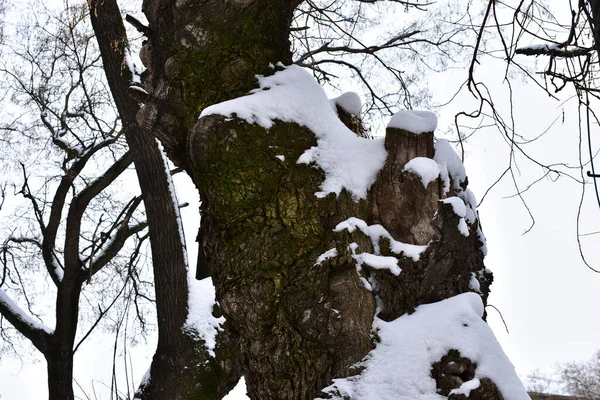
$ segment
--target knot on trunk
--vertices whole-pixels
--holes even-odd
[[[504,400],[495,383],[488,378],[476,379],[476,373],[477,365],[467,358],[461,356],[459,351],[452,349],[437,362],[432,365],[431,375],[435,380],[438,394],[446,396],[451,400],[460,400],[464,399],[477,400]]]

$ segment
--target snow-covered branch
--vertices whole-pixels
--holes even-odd
[[[1,287],[0,289],[0,314],[5,318],[22,334],[29,339],[38,350],[44,354],[46,353],[47,341],[54,331],[40,322],[34,319],[17,305]]]
[[[516,49],[516,54],[529,55],[527,56],[536,55],[541,55],[566,58],[573,58],[588,54],[595,49],[591,48],[587,48],[575,46],[565,47],[555,44],[540,44],[538,45],[532,45]]]

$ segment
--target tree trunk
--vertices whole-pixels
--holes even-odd
[[[322,198],[315,197],[326,175],[320,169],[296,162],[306,150],[317,144],[315,133],[297,124],[278,121],[268,130],[239,118],[214,115],[196,119],[206,106],[247,94],[256,85],[255,74],[273,74],[269,64],[290,60],[289,28],[296,1],[265,0],[247,1],[186,1],[146,0],[143,7],[149,22],[149,40],[141,54],[150,74],[146,86],[151,96],[138,115],[138,122],[158,136],[172,160],[190,173],[202,197],[201,255],[203,271],[212,273],[218,301],[227,320],[227,332],[239,344],[238,361],[252,399],[313,399],[334,378],[359,373],[355,366],[374,346],[370,330],[378,305],[382,319],[391,320],[422,305],[472,290],[470,283],[474,274],[478,276],[483,301],[487,298],[492,276],[484,270],[478,220],[470,221],[468,237],[457,230],[460,220],[451,206],[438,200],[464,192],[465,181],[445,194],[440,179],[424,188],[419,176],[402,170],[408,160],[417,156],[434,157],[433,133],[418,135],[404,131],[389,131],[386,141],[388,159],[368,197],[358,201],[345,191]],[[359,232],[334,231],[337,225],[353,216],[371,224],[381,224],[394,238],[409,244],[430,244],[418,261],[392,253],[389,243],[382,239],[378,251],[369,237]],[[387,271],[364,267],[359,274],[350,244],[355,243],[365,252],[397,257],[403,273],[398,278]],[[337,256],[317,263],[320,256],[335,248]],[[366,280],[374,279],[378,285],[369,289]],[[488,399],[500,399],[492,393]]]
[[[49,400],[74,400],[73,386],[73,359],[72,348],[64,349],[56,349],[50,348],[50,351],[45,355],[47,363],[48,379]]]
[[[347,246],[349,242],[346,234],[338,235],[333,230],[337,223],[350,216],[368,218],[368,202],[354,202],[348,193],[320,199],[314,196],[324,177],[322,172],[306,165],[290,162],[284,166],[274,155],[281,154],[288,160],[297,160],[306,149],[316,144],[314,134],[306,128],[293,124],[278,124],[267,133],[263,128],[236,120],[226,121],[220,117],[208,117],[200,120],[190,140],[194,178],[203,196],[204,213],[202,223],[210,233],[203,246],[207,262],[211,265],[218,299],[228,322],[235,328],[240,348],[240,361],[245,374],[250,397],[254,399],[312,399],[333,377],[349,375],[352,365],[361,360],[372,348],[370,332],[375,308],[375,299],[361,281]],[[318,256],[335,247],[340,256],[333,261],[317,265]],[[366,248],[371,244],[366,238],[357,236],[352,239]]]
[[[136,116],[139,110],[139,103],[130,97],[129,90],[132,80],[132,72],[128,65],[128,43],[121,15],[115,0],[96,1],[92,0],[90,6],[92,24],[97,37],[109,85],[123,124],[128,145],[132,153],[148,221],[155,286],[158,327],[158,345],[150,370],[150,380],[145,382],[136,395],[141,398],[150,399],[220,398],[219,393],[228,391],[240,376],[236,371],[235,354],[235,343],[228,341],[226,335],[221,335],[216,351],[220,356],[220,362],[216,362],[209,354],[198,334],[192,328],[184,329],[188,313],[188,289],[186,252],[176,196],[172,186],[170,172],[156,139],[136,122]]]
[[[66,264],[65,274],[57,289],[56,312],[56,329],[50,337],[44,355],[47,360],[49,399],[53,400],[74,399],[73,384],[73,363],[75,340],[78,325],[79,305],[81,290],[81,285],[76,276],[77,265]]]

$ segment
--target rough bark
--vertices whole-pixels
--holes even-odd
[[[234,383],[240,375],[230,376],[235,369],[235,343],[223,339],[219,345],[220,362],[216,362],[208,353],[202,340],[197,338],[195,332],[184,329],[188,311],[188,291],[186,251],[180,233],[178,205],[174,203],[174,196],[170,187],[171,178],[160,149],[153,135],[138,124],[136,118],[139,111],[139,103],[131,98],[129,90],[132,74],[126,61],[128,45],[125,29],[117,3],[113,0],[96,1],[91,0],[89,4],[92,24],[98,41],[108,82],[123,124],[127,142],[132,154],[147,216],[150,237],[155,287],[158,325],[158,343],[150,371],[151,378],[135,396],[147,399],[153,399],[216,398]]]
[[[443,204],[440,200],[458,194],[452,189],[444,195],[442,180],[437,180],[424,187],[419,176],[403,169],[407,162],[416,157],[434,158],[434,146],[433,133],[415,134],[402,130],[388,128],[385,141],[388,158],[371,193],[372,213],[373,222],[383,225],[395,239],[406,243],[429,246],[417,262],[402,257],[399,262],[402,272],[400,276],[396,277],[381,271],[372,272],[378,284],[383,307],[381,318],[391,320],[407,312],[412,312],[418,305],[439,301],[470,290],[469,285],[472,273],[477,275],[482,289],[482,298],[486,301],[492,279],[492,274],[486,271],[483,262],[484,256],[480,249],[481,245],[477,232],[479,220],[470,225],[468,238],[457,232],[459,219],[450,204]],[[393,255],[385,242],[380,251],[384,255]]]
[[[375,309],[374,298],[361,282],[347,247],[349,236],[334,233],[333,228],[350,215],[367,217],[368,211],[367,202],[355,203],[347,193],[318,200],[314,195],[323,179],[323,173],[309,166],[279,160],[274,155],[283,154],[286,160],[297,160],[304,151],[316,143],[313,132],[297,125],[281,123],[269,131],[237,120],[227,121],[220,117],[208,117],[200,120],[190,140],[194,178],[203,196],[204,211],[202,224],[208,226],[211,233],[205,240],[204,250],[206,260],[212,267],[217,296],[227,320],[236,331],[240,349],[240,359],[251,399],[298,399],[311,398],[327,385],[331,377],[347,375],[351,366],[362,359],[371,348],[370,330]],[[318,256],[334,247],[342,256],[331,262],[316,264]],[[369,247],[371,242],[358,236],[355,241]]]
[[[475,378],[475,373],[477,365],[471,362],[468,358],[462,357],[457,350],[451,350],[440,360],[432,365],[431,375],[435,380],[438,393],[444,396],[448,396],[449,400],[462,400],[468,398],[472,400],[503,400],[503,397],[494,383],[489,378],[484,378],[480,380],[480,386],[476,389],[471,391],[468,397],[462,394],[450,393],[454,389],[458,389],[462,384]]]
[[[293,10],[300,0],[206,0],[202,1],[186,0],[143,0],[143,10],[149,22],[150,32],[144,50],[142,59],[149,71],[149,76],[145,83],[150,97],[138,116],[138,122],[158,136],[171,160],[176,164],[189,170],[189,153],[187,149],[187,137],[201,110],[209,105],[247,94],[255,85],[255,74],[270,74],[269,63],[283,62],[288,65],[291,61],[289,34]]]
[[[48,378],[49,400],[73,400],[74,396],[72,384],[73,380],[73,356],[71,348],[65,348],[61,345],[62,349],[53,349],[46,354]]]
[[[255,87],[255,74],[272,74],[269,64],[289,61],[289,23],[296,1],[255,0],[187,2],[183,1],[145,0],[144,7],[151,31],[142,55],[150,74],[145,83],[151,96],[137,115],[138,122],[159,137],[173,161],[189,171],[202,197],[202,218],[200,259],[202,274],[212,274],[219,303],[228,323],[227,333],[237,341],[240,370],[246,377],[248,392],[252,399],[312,399],[334,378],[357,373],[353,366],[372,349],[371,328],[378,298],[383,309],[379,316],[388,320],[413,311],[415,307],[469,291],[471,274],[483,270],[483,259],[477,234],[477,222],[471,225],[469,237],[462,236],[457,229],[459,219],[450,206],[439,202],[444,196],[439,180],[424,188],[418,176],[402,170],[407,161],[416,156],[433,156],[433,134],[415,135],[409,132],[389,132],[385,143],[390,157],[366,200],[355,201],[344,191],[338,196],[314,197],[325,176],[319,168],[295,163],[303,152],[317,143],[313,132],[295,124],[278,121],[269,131],[240,119],[209,116],[196,120],[205,106],[239,97]],[[417,262],[397,254],[402,271],[399,278],[386,271],[373,270],[364,266],[360,276],[348,245],[354,242],[367,252],[376,252],[370,239],[359,232],[334,232],[334,227],[351,216],[382,225],[397,239],[407,243],[431,245]],[[491,276],[482,273],[480,279],[483,301],[487,296]],[[335,247],[338,256],[317,265],[318,256]],[[370,277],[378,283],[373,291],[368,290],[360,279]],[[383,240],[380,253],[393,256]],[[274,156],[284,155],[286,162]]]

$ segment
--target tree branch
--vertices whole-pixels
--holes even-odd
[[[0,314],[5,318],[22,334],[29,339],[32,343],[42,354],[46,354],[49,339],[53,333],[53,330],[32,318],[15,303],[10,298],[6,292],[0,287]]]
[[[79,278],[80,281],[88,280],[110,262],[118,253],[122,248],[129,237],[145,229],[148,224],[146,221],[130,226],[129,223],[134,212],[141,203],[143,197],[135,197],[127,209],[123,218],[118,221],[118,227],[114,234],[114,238],[107,243],[101,250],[100,248],[94,259],[94,254],[90,255],[91,259],[89,269],[81,271]]]
[[[133,160],[132,153],[128,151],[110,167],[98,178],[89,184],[78,194],[73,199],[69,207],[67,222],[65,244],[65,272],[72,273],[76,273],[76,270],[71,271],[70,267],[74,268],[81,267],[81,262],[79,254],[79,249],[80,231],[83,215],[87,207],[92,200],[124,172]]]
[[[57,259],[54,253],[55,251],[57,233],[62,219],[62,212],[65,205],[66,197],[75,179],[81,172],[89,160],[95,153],[108,146],[116,142],[118,136],[104,140],[88,149],[79,157],[73,163],[63,176],[57,188],[52,201],[51,211],[47,226],[42,227],[43,240],[42,245],[42,255],[48,271],[54,283],[58,286],[63,277],[61,273],[62,267],[57,263]]]

